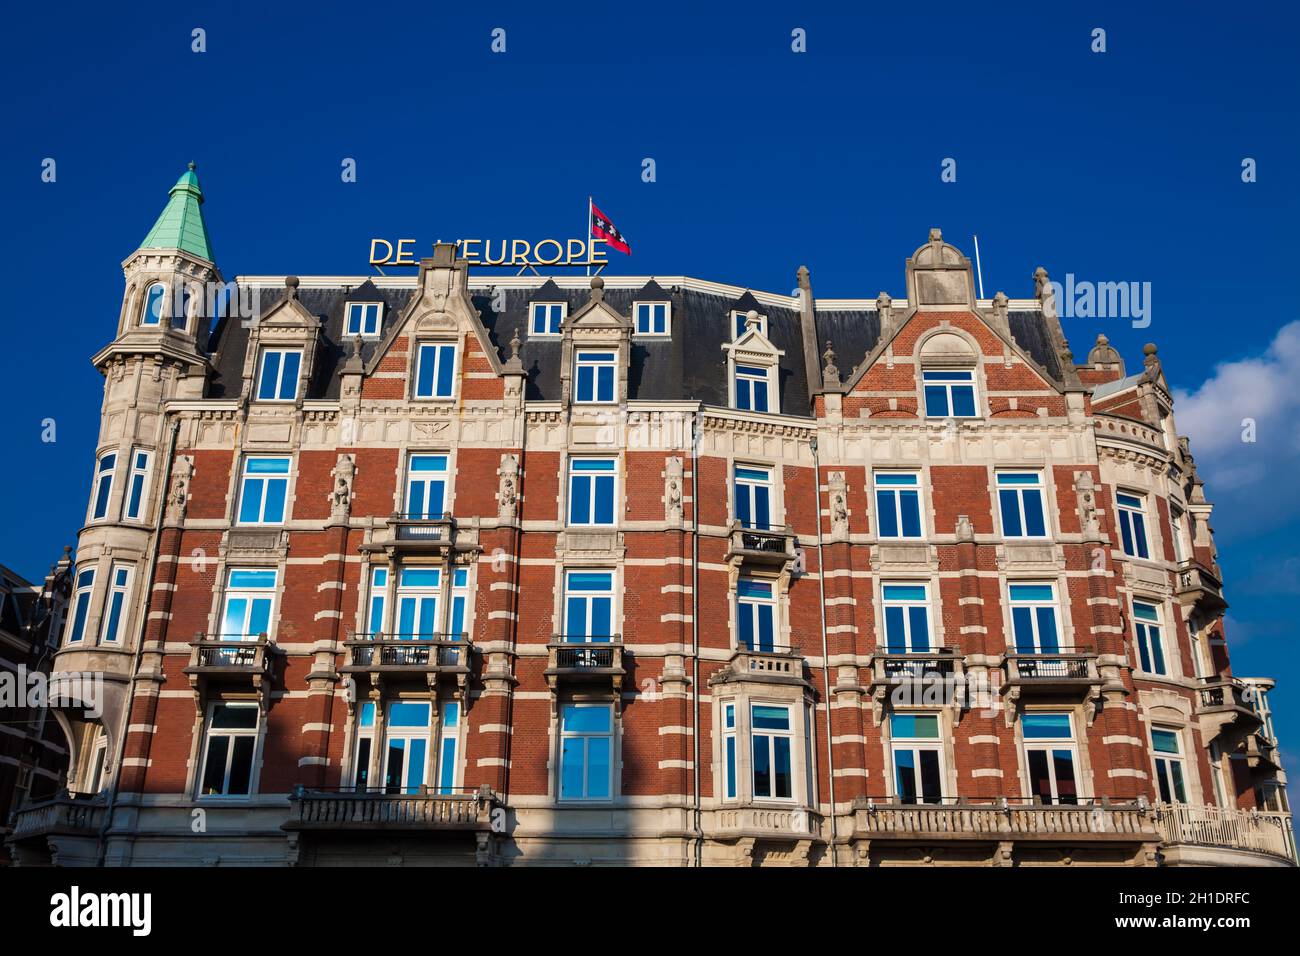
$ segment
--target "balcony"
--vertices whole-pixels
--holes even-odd
[[[871,659],[871,681],[869,689],[873,700],[872,711],[875,723],[878,727],[883,719],[885,699],[889,698],[895,706],[946,705],[956,702],[958,687],[963,681],[963,658],[954,646],[937,646],[926,651],[900,651],[877,648]]]
[[[1202,679],[1202,684],[1198,691],[1196,711],[1208,740],[1225,734],[1238,735],[1253,732],[1262,726],[1262,719],[1252,704],[1252,692],[1243,681],[1230,677],[1210,677]]]
[[[1213,617],[1223,612],[1228,606],[1223,597],[1221,582],[1217,571],[1197,560],[1191,559],[1178,563],[1176,593],[1181,604],[1192,607],[1206,617]]]
[[[864,842],[871,856],[897,857],[897,851],[877,847],[908,844],[924,848],[931,855],[940,847],[954,854],[955,860],[972,861],[981,857],[1004,858],[1019,846],[1021,854],[1034,853],[1050,845],[1071,856],[1080,855],[1086,845],[1093,845],[1098,852],[1131,860],[1152,856],[1160,837],[1149,809],[1139,804],[1113,804],[1105,800],[1065,805],[1047,805],[1023,798],[1003,798],[995,802],[977,802],[959,799],[933,804],[909,804],[858,799],[854,806],[853,840]]]
[[[796,559],[795,536],[789,527],[770,529],[745,528],[733,523],[730,533],[728,548],[725,560],[744,567],[787,570],[792,569]]]
[[[589,684],[609,687],[616,695],[620,692],[626,672],[624,668],[624,649],[621,635],[612,635],[604,640],[594,640],[584,635],[555,635],[548,645],[548,662],[544,675],[553,692],[562,684]]]
[[[202,700],[205,686],[214,683],[242,686],[258,691],[268,688],[273,645],[269,642],[267,634],[263,632],[255,636],[198,633],[190,645],[191,653],[189,664],[183,670]]]
[[[1006,685],[1009,693],[1013,698],[1033,694],[1064,696],[1093,697],[1100,693],[1101,681],[1097,666],[1097,654],[1093,648],[1063,646],[1051,651],[1020,652],[1015,650],[1005,655]]]
[[[96,837],[103,824],[107,805],[98,797],[81,799],[65,794],[48,800],[31,804],[14,811],[9,839],[13,842],[55,835],[89,836]]]
[[[734,650],[727,666],[716,672],[709,678],[709,685],[714,685],[741,681],[774,684],[809,684],[804,675],[804,659],[800,648],[796,646],[773,645],[766,648],[755,649],[742,645]]]
[[[436,518],[421,515],[396,512],[389,516],[387,534],[361,547],[362,551],[382,551],[391,556],[395,554],[431,554],[445,556],[455,550],[468,550],[460,544],[456,520],[448,513]]]
[[[466,634],[451,635],[443,634],[413,635],[387,633],[345,640],[346,662],[341,670],[345,673],[367,674],[373,677],[424,677],[432,684],[442,675],[455,678],[459,686],[464,687],[470,671],[473,648]]]
[[[1162,804],[1155,808],[1156,822],[1166,849],[1167,862],[1195,864],[1248,864],[1249,859],[1234,858],[1236,854],[1249,854],[1265,857],[1278,863],[1294,865],[1297,859],[1291,814],[1182,804]]]
[[[764,851],[771,850],[786,853],[785,862],[797,865],[807,865],[813,845],[825,842],[823,815],[804,807],[779,807],[739,806],[719,808],[706,814],[704,828],[709,839],[745,847],[743,858],[754,864],[764,856]]]
[[[471,833],[492,831],[492,811],[503,806],[494,791],[485,786],[476,791],[437,793],[434,788],[422,787],[418,793],[389,793],[384,791],[349,788],[336,790],[309,790],[300,788],[291,795],[289,818],[282,828],[289,831],[329,831],[340,832],[381,830],[432,833]]]

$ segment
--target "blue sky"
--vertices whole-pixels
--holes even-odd
[[[1126,320],[1065,319],[1066,333],[1080,358],[1102,330],[1137,369],[1144,341],[1157,341],[1167,375],[1187,397],[1179,431],[1189,432],[1211,497],[1228,592],[1235,671],[1276,675],[1283,744],[1300,738],[1291,612],[1300,600],[1300,499],[1292,476],[1300,465],[1300,408],[1287,385],[1300,373],[1300,328],[1291,293],[1300,195],[1293,7],[1261,5],[1226,15],[1206,5],[1087,4],[905,5],[847,13],[828,5],[748,3],[732,11],[701,4],[475,6],[233,3],[89,5],[85,11],[26,4],[6,13],[0,68],[6,147],[0,155],[1,256],[8,320],[0,373],[11,466],[0,470],[0,562],[35,577],[73,540],[86,506],[102,381],[87,359],[112,336],[123,289],[119,264],[142,240],[187,160],[198,161],[214,250],[223,273],[362,274],[370,236],[434,238],[580,236],[589,192],[634,244],[631,260],[612,254],[611,272],[687,274],[774,291],[790,290],[797,265],[808,264],[817,297],[903,296],[903,261],[934,225],[970,255],[972,232],[980,236],[985,291],[1030,296],[1034,267],[1094,280],[1151,282],[1152,325],[1134,330]],[[1257,442],[1240,442],[1241,418],[1257,419]],[[807,30],[807,54],[790,52],[793,28]],[[1257,160],[1258,182],[1241,182],[1242,158]],[[1092,28],[1107,30],[1105,54],[1090,52]],[[357,183],[340,181],[343,158],[357,160]],[[506,53],[490,52],[491,30],[506,29]],[[190,52],[193,28],[206,30],[207,53]],[[957,182],[940,182],[940,163],[956,159]],[[41,161],[57,160],[57,182],[41,182]],[[56,420],[57,442],[40,441],[45,418]],[[641,181],[644,158],[655,159],[657,182]]]

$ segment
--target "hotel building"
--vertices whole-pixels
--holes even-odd
[[[1056,319],[1043,269],[1031,299],[977,298],[969,260],[936,231],[905,261],[906,299],[818,300],[802,267],[792,296],[690,278],[503,274],[471,267],[446,243],[405,277],[238,277],[236,299],[262,302],[254,317],[209,319],[208,290],[222,285],[191,167],[140,248],[128,257],[116,336],[92,358],[106,380],[99,445],[85,452],[92,483],[56,672],[104,675],[102,717],[62,706],[72,761],[69,793],[19,811],[9,845],[20,862],[249,864],[1052,865],[1292,864],[1291,818],[1267,704],[1271,682],[1232,675],[1208,502],[1153,344],[1133,374],[1103,336],[1078,364]]]

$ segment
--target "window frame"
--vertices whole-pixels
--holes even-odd
[[[406,457],[406,468],[403,504],[403,516],[415,520],[440,520],[450,513],[449,502],[451,487],[451,456],[448,452],[428,451],[409,451]],[[413,492],[417,485],[421,486],[423,496],[428,499],[422,511],[414,511],[412,506]],[[427,505],[432,501],[432,489],[441,484],[440,495],[441,506],[435,514]],[[436,464],[440,459],[442,468],[416,469],[416,462],[426,460]]]
[[[583,348],[574,350],[573,387],[573,403],[581,405],[606,405],[615,404],[618,400],[618,348]],[[583,374],[584,370],[590,370],[590,397],[583,397]],[[602,397],[603,385],[608,385],[608,397]],[[608,382],[602,381],[602,372],[608,370]]]
[[[430,777],[435,774],[436,757],[434,740],[439,739],[436,732],[440,714],[433,700],[426,699],[394,699],[386,701],[381,760],[379,771],[381,792],[393,795],[402,794],[407,795],[418,794],[430,785]],[[399,707],[424,707],[427,715],[423,724],[397,724],[394,719],[394,710]],[[422,744],[422,757],[418,783],[410,781],[414,744]],[[397,783],[389,782],[395,748],[402,753],[402,765]],[[404,745],[399,748],[392,746],[399,741]]]
[[[97,457],[92,477],[92,491],[87,523],[108,519],[112,496],[114,489],[118,455],[118,449],[112,449],[101,452]]]
[[[1142,673],[1159,677],[1170,677],[1169,660],[1164,642],[1164,616],[1162,604],[1160,601],[1133,596],[1132,601],[1132,619],[1134,627],[1134,642],[1138,652],[1138,668]],[[1138,610],[1139,606],[1152,609],[1154,618],[1143,616]],[[1157,665],[1154,670],[1149,664]]]
[[[794,704],[788,701],[775,701],[752,699],[748,701],[749,712],[750,797],[753,802],[766,802],[786,805],[794,803],[798,800],[796,746],[797,742]],[[776,769],[780,755],[777,742],[783,739],[786,743],[787,779],[790,792],[784,796],[775,792],[764,794],[759,793],[758,751],[760,739],[765,739],[769,770],[769,789],[776,792],[779,774]],[[786,728],[757,727],[756,709],[761,707],[783,710],[786,716]]]
[[[613,706],[611,702],[568,700],[560,704],[556,728],[556,798],[558,802],[578,804],[595,804],[615,802],[618,777],[617,727]],[[570,740],[582,740],[582,794],[576,796],[565,792],[568,753],[565,743]],[[604,793],[591,792],[591,740],[607,740],[607,772]],[[603,710],[608,718],[607,730],[601,731],[566,729],[566,718],[571,710]]]
[[[277,527],[287,523],[290,504],[290,486],[293,473],[293,456],[256,454],[243,456],[240,473],[238,499],[236,503],[235,525],[254,527]],[[277,520],[266,520],[267,510],[267,492],[272,486],[272,482],[283,482],[283,493],[280,503],[280,514]],[[256,520],[245,520],[244,515],[250,483],[259,483],[261,487],[258,492],[258,516]],[[250,464],[260,461],[285,463],[285,471],[250,472]]]
[[[438,339],[428,339],[415,342],[411,396],[412,400],[436,402],[455,401],[460,367],[460,343],[454,340]],[[427,350],[432,350],[435,357],[429,380],[432,391],[426,395],[422,390],[424,379],[424,365]],[[439,391],[439,384],[442,378],[444,358],[449,353],[451,357],[446,393]]]
[[[776,653],[782,646],[780,642],[781,631],[779,614],[780,606],[776,580],[745,575],[738,578],[734,595],[735,621],[734,649],[762,653]],[[768,646],[763,646],[763,610],[767,612],[769,632]],[[746,586],[767,589],[767,595],[742,593]],[[747,630],[753,639],[747,641],[744,636]],[[744,626],[747,618],[750,622],[749,627]]]
[[[1012,468],[995,471],[993,486],[998,507],[1000,535],[1005,539],[1017,541],[1050,541],[1052,537],[1052,527],[1048,512],[1048,491],[1044,473],[1040,470]],[[1029,510],[1025,503],[1026,491],[1034,491],[1038,494],[1039,514],[1043,530],[1042,534],[1028,534]],[[1004,503],[1004,492],[1014,495],[1017,504],[1016,519],[1019,524],[1020,535],[1009,533],[1006,520],[1007,512]],[[1032,484],[1027,482],[1009,482],[1004,486],[1003,478],[1032,476],[1035,480]]]
[[[926,541],[926,527],[923,491],[920,472],[882,470],[873,472],[873,498],[875,507],[876,538],[887,540]],[[915,501],[917,532],[914,536],[907,534],[904,506],[904,495],[909,492],[913,493]],[[887,510],[892,511],[895,534],[886,533],[883,517]],[[890,479],[910,479],[913,484],[906,484],[900,481],[894,485]],[[887,507],[884,500],[887,496],[893,503]]]
[[[1050,802],[1041,805],[1078,805],[1082,797],[1082,769],[1080,763],[1080,750],[1075,731],[1075,715],[1066,709],[1045,711],[1028,711],[1022,714],[1020,720],[1020,734],[1028,785],[1026,791],[1032,800],[1041,801],[1043,796],[1035,787],[1035,778],[1030,754],[1036,752],[1045,753],[1047,779],[1049,784]],[[1031,737],[1026,734],[1026,717],[1061,716],[1067,718],[1068,736],[1039,736]],[[1066,753],[1069,757],[1074,794],[1061,795],[1056,761],[1057,753]]]
[[[778,526],[776,519],[776,483],[774,477],[775,470],[772,466],[739,462],[734,462],[732,468],[732,499],[733,521],[746,530],[764,531],[771,530]],[[757,523],[754,516],[758,509],[760,490],[766,490],[767,521],[762,524]],[[741,500],[742,488],[747,489],[747,510],[749,523],[742,517]],[[742,471],[763,472],[765,477],[741,475]]]
[[[945,730],[941,715],[928,712],[905,711],[890,713],[889,718],[889,758],[890,778],[895,801],[900,804],[913,806],[928,805],[942,805],[947,798],[949,785],[948,780],[947,754],[944,739]],[[900,717],[909,719],[928,718],[934,721],[935,733],[933,737],[899,734],[895,730],[895,720]],[[921,753],[935,753],[939,793],[934,799],[924,794]],[[899,752],[911,752],[914,760],[912,768],[916,793],[912,798],[904,796],[898,758]]]
[[[392,636],[398,640],[434,640],[444,633],[443,568],[425,565],[413,565],[397,567],[392,606]],[[413,579],[409,584],[407,574],[433,573],[434,582],[422,584]],[[406,625],[408,605],[410,609],[410,626]]]
[[[120,646],[124,643],[122,639],[130,609],[129,603],[135,569],[130,564],[115,563],[110,567],[109,580],[100,629],[99,644]]]
[[[372,639],[386,633],[388,601],[390,567],[386,565],[370,566],[368,585],[368,599],[365,605],[364,633]]]
[[[259,705],[255,702],[234,700],[220,700],[209,703],[203,729],[202,756],[197,766],[196,799],[205,800],[246,800],[256,795],[258,783],[262,725],[263,720]],[[207,777],[213,739],[217,735],[227,738],[232,742],[228,746],[223,777],[223,788],[221,792],[209,793],[203,792]],[[232,771],[235,758],[235,740],[252,739],[252,748],[249,758],[247,789],[241,793],[229,793]],[[240,711],[251,710],[256,714],[253,728],[216,728],[214,724],[217,711],[224,708]]]
[[[1119,544],[1121,553],[1129,557],[1141,560],[1152,560],[1151,538],[1146,509],[1148,496],[1144,493],[1135,493],[1117,489],[1115,496],[1116,522],[1119,532]],[[1128,503],[1123,499],[1129,499],[1133,504]]]
[[[74,578],[72,595],[70,602],[70,610],[65,619],[70,625],[65,645],[84,644],[86,626],[88,622],[91,602],[93,600],[96,569],[93,565],[77,570]]]
[[[633,317],[634,337],[655,338],[671,337],[672,303],[666,300],[640,300],[633,303]],[[664,311],[663,322],[663,331],[654,331],[654,310],[658,307],[662,307]],[[650,318],[647,330],[642,330],[640,321],[643,308],[647,310]]]
[[[289,404],[297,402],[305,361],[305,352],[301,347],[265,346],[259,352],[257,384],[254,393],[254,400],[260,403],[277,404]],[[273,356],[277,356],[276,371],[276,386],[270,396],[265,395],[268,360]],[[285,360],[287,356],[297,356],[292,378],[286,383],[287,370],[290,364]],[[286,384],[291,384],[291,394],[284,395]]]
[[[617,585],[615,572],[612,568],[574,569],[566,568],[563,572],[562,583],[561,634],[565,643],[585,644],[600,643],[610,643],[616,633],[617,610],[616,595]],[[604,576],[608,578],[608,590],[580,587],[576,580],[584,576]],[[606,634],[592,633],[596,627],[598,604],[602,599],[608,602],[606,628]],[[581,631],[573,616],[573,610],[581,606]]]
[[[776,365],[767,366],[731,361],[732,380],[731,385],[731,407],[735,410],[766,414],[780,414],[779,401],[774,372]],[[748,408],[741,405],[742,383],[748,383],[747,394]],[[764,408],[757,408],[758,384],[762,385],[763,402]],[[777,407],[773,409],[774,399]]]
[[[619,520],[619,462],[617,457],[591,456],[575,456],[568,459],[567,499],[565,503],[565,523],[567,527],[590,528],[616,528]],[[600,500],[598,479],[607,477],[610,481],[610,519],[607,523],[597,520]],[[580,521],[575,519],[574,504],[581,498],[576,487],[580,478],[586,478],[589,483],[587,497],[587,515],[590,520]],[[609,467],[587,467],[598,463]]]
[[[1017,654],[1049,655],[1062,653],[1064,632],[1061,603],[1056,582],[1037,580],[1008,580],[1006,596],[1009,624],[1008,634],[1010,639],[1009,646]],[[1029,620],[1032,649],[1026,651],[1020,639],[1021,635],[1014,612],[1018,609],[1030,610]],[[1054,630],[1053,641],[1054,647],[1047,647],[1042,634],[1042,610],[1051,610]],[[1015,596],[1015,589],[1047,587],[1050,592],[1050,598]]]
[[[567,317],[567,301],[529,301],[529,337],[561,337],[563,324]],[[559,316],[552,329],[550,320],[552,309],[559,309]],[[542,329],[538,327],[538,315],[544,315],[542,322]]]
[[[882,580],[880,586],[881,626],[880,632],[884,637],[884,650],[890,654],[915,654],[934,653],[940,645],[938,644],[931,612],[931,590],[927,581]],[[890,609],[900,610],[903,627],[903,648],[897,651],[891,639]],[[917,648],[914,634],[915,610],[921,610],[925,629],[925,648]],[[922,597],[888,596],[889,589],[905,589],[921,588]]]
[[[220,600],[218,621],[220,629],[216,635],[223,640],[257,641],[264,632],[268,641],[273,641],[281,579],[279,568],[262,566],[227,566]],[[232,610],[230,605],[231,599],[248,601],[248,606],[242,617],[244,631],[227,630],[227,622],[231,620]],[[270,585],[239,584],[235,583],[235,576],[242,574],[271,574]],[[266,631],[253,630],[252,626],[259,618],[253,602],[266,600]]]
[[[1163,803],[1188,803],[1190,790],[1186,756],[1184,751],[1182,728],[1169,725],[1157,725],[1153,723],[1150,727],[1150,733],[1153,774],[1157,795]],[[1176,749],[1172,751],[1162,750],[1157,743],[1157,734],[1166,735],[1173,740]],[[1174,799],[1166,799],[1166,790]]]
[[[381,301],[359,301],[350,301],[345,304],[344,329],[344,335],[350,339],[359,336],[364,339],[378,338],[381,334],[385,302]],[[374,317],[374,331],[366,331],[367,325],[365,320],[371,307],[375,308]],[[360,317],[356,329],[352,325],[354,310]]]
[[[926,419],[943,420],[950,419],[971,420],[981,418],[980,393],[975,368],[945,367],[928,367],[922,366],[920,370],[921,396]],[[961,387],[969,384],[971,395],[971,414],[959,414],[955,413],[954,386]],[[942,414],[931,413],[929,390],[932,388],[943,388],[946,413]],[[926,379],[930,375],[939,376],[966,375],[970,379]]]
[[[152,469],[152,451],[148,449],[133,448],[130,453],[130,466],[128,471],[126,491],[124,496],[123,513],[124,520],[143,520],[150,490],[150,480]]]

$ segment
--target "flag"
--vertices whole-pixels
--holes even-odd
[[[591,207],[591,236],[595,238],[604,239],[608,246],[626,254],[631,255],[630,245],[605,214],[600,211],[593,203]]]

